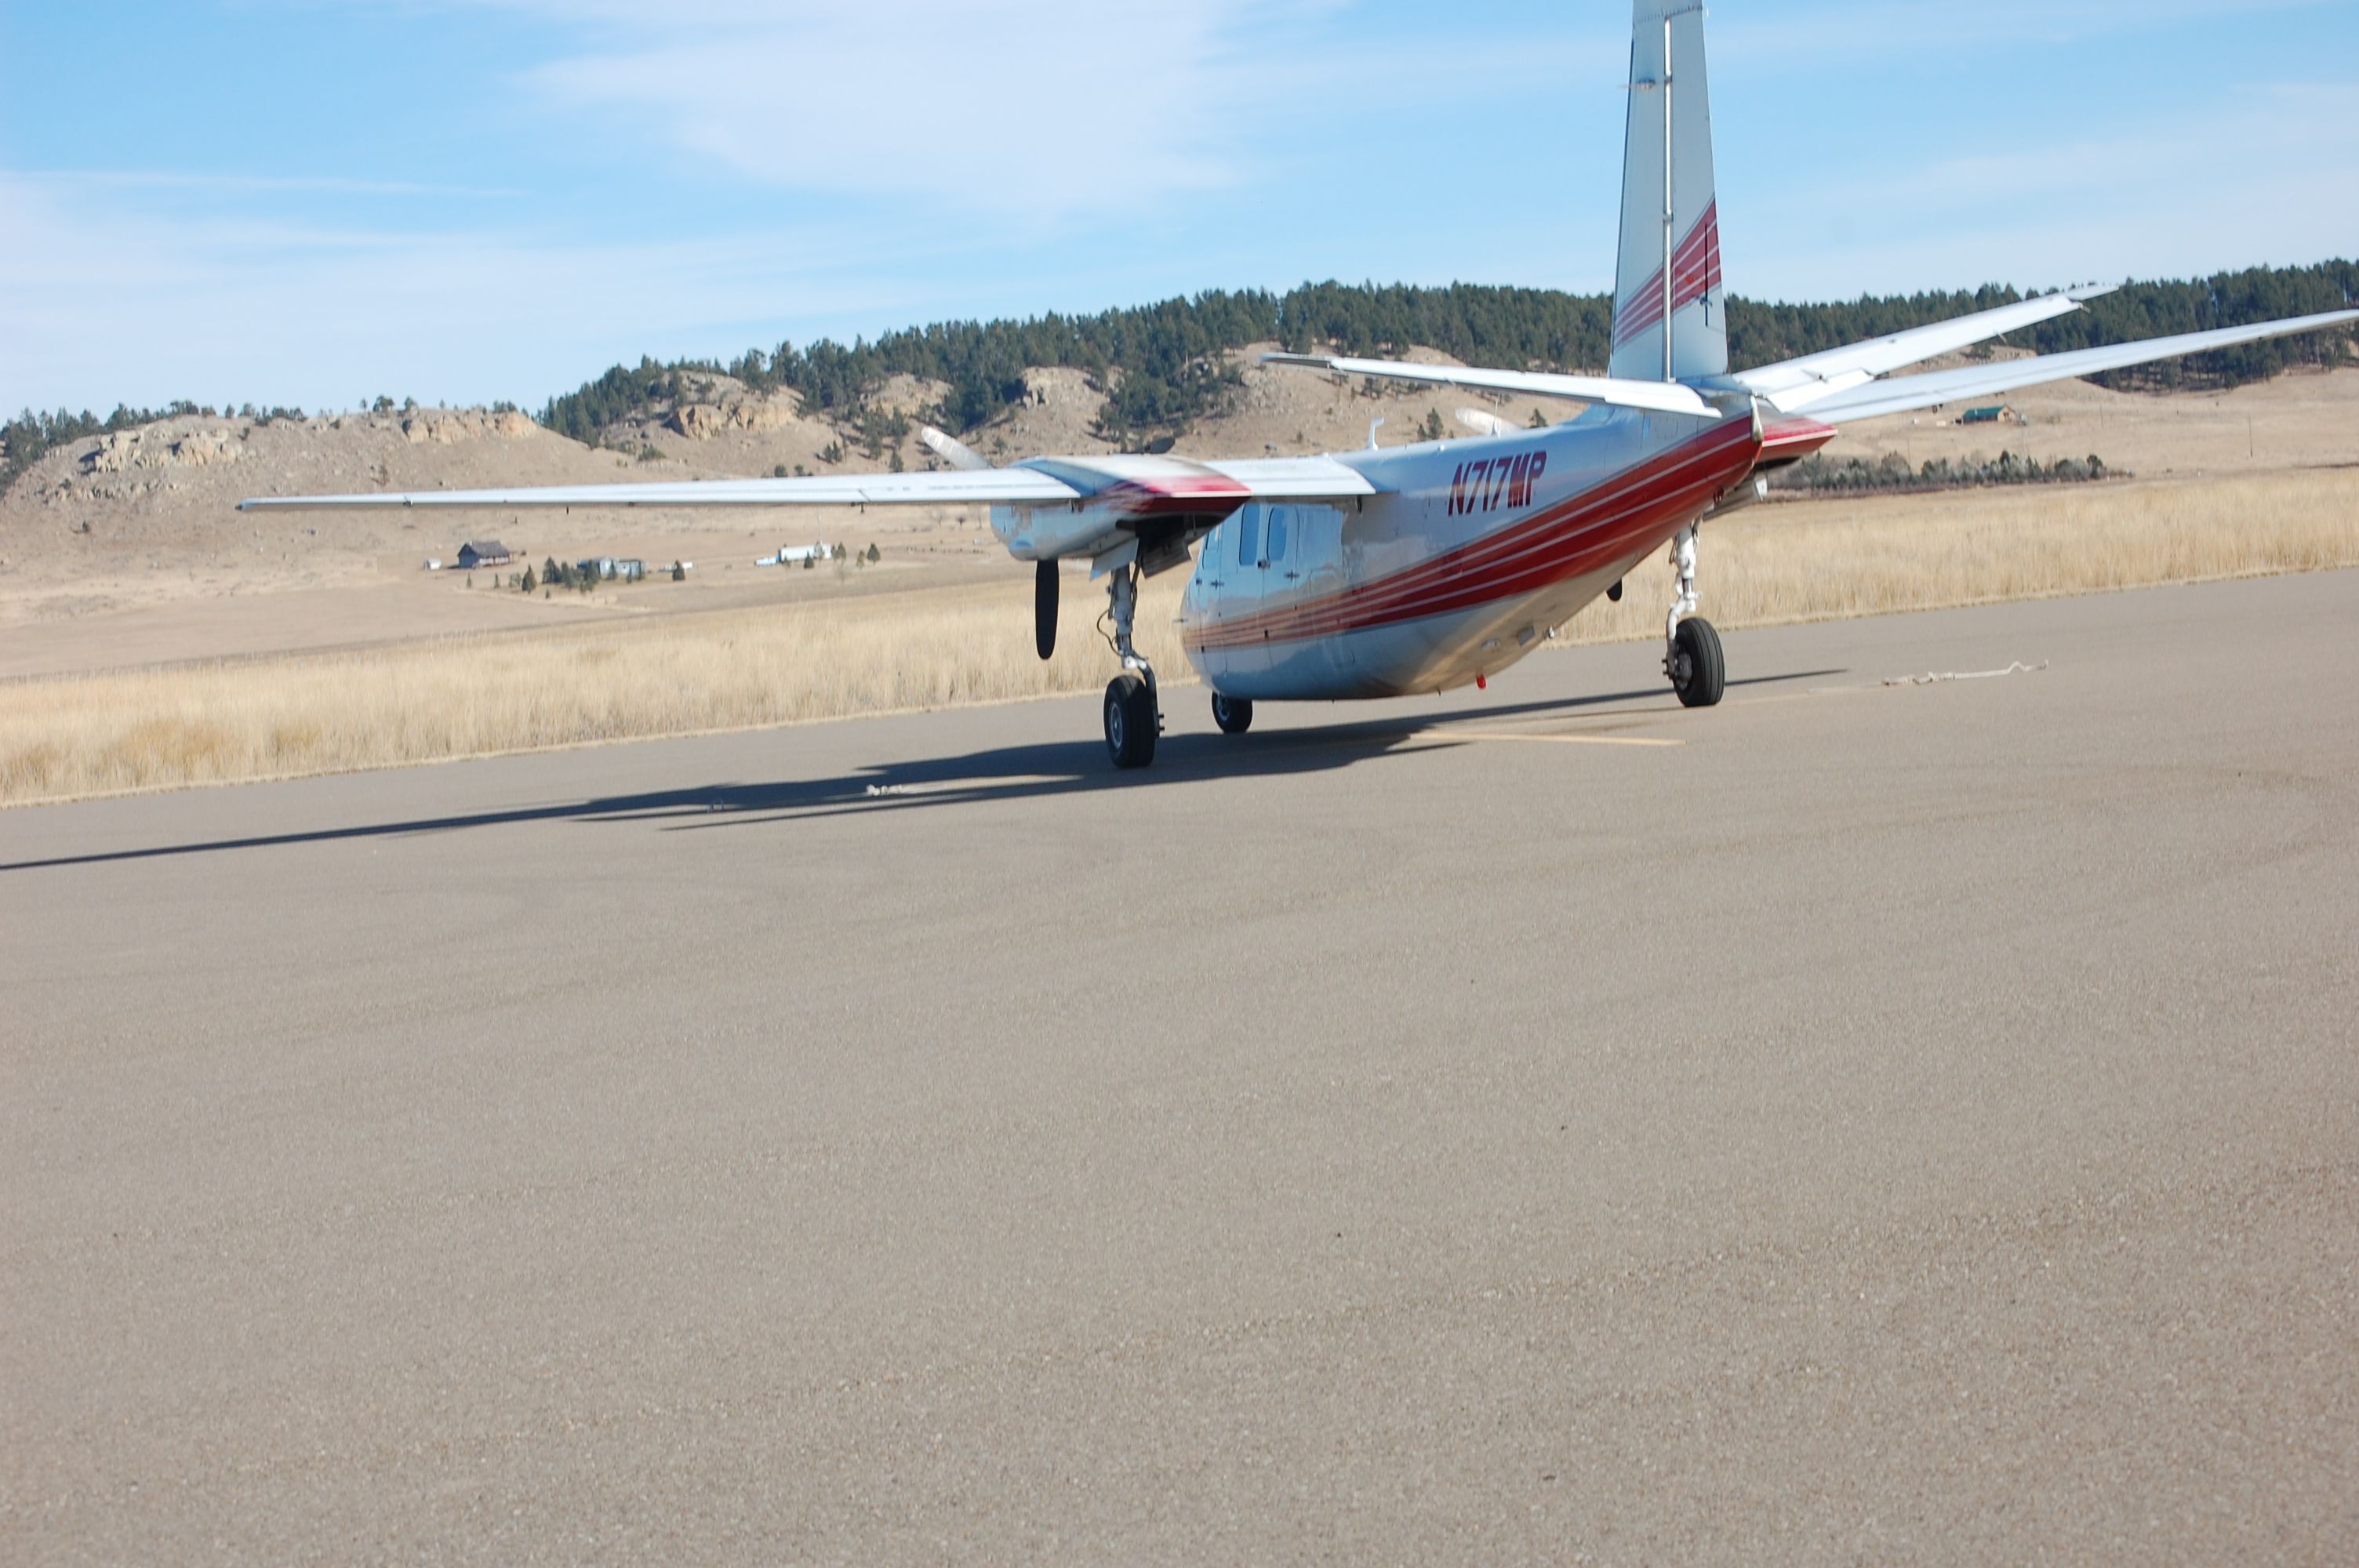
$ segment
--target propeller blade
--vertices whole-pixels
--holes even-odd
[[[1493,437],[1507,436],[1521,433],[1525,427],[1484,410],[1462,407],[1455,411],[1455,416],[1459,423],[1480,435]]]
[[[1057,564],[1052,560],[1041,560],[1036,563],[1036,649],[1041,660],[1046,661],[1052,656],[1056,643],[1060,578]]]
[[[962,470],[975,471],[989,470],[994,466],[979,453],[936,427],[925,426],[918,432],[921,444],[951,468]]]

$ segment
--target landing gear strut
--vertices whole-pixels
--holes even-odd
[[[1117,770],[1147,766],[1153,759],[1161,725],[1154,673],[1149,664],[1135,648],[1133,638],[1139,572],[1135,563],[1114,570],[1109,584],[1111,633],[1109,638],[1124,668],[1107,687],[1104,700],[1104,732],[1110,756]]]
[[[1664,667],[1680,704],[1690,708],[1715,706],[1724,694],[1724,662],[1719,638],[1711,623],[1694,613],[1700,605],[1695,585],[1696,532],[1692,524],[1678,533],[1672,546],[1671,560],[1677,579],[1677,595],[1667,617],[1667,648]]]

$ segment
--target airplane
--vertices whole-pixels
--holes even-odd
[[[1081,559],[1107,582],[1112,649],[1119,664],[1103,701],[1105,746],[1117,770],[1149,764],[1163,724],[1154,670],[1132,640],[1141,580],[1195,561],[1179,620],[1183,651],[1210,690],[1213,721],[1230,735],[1248,730],[1256,702],[1382,698],[1487,685],[1603,593],[1616,599],[1630,568],[1668,544],[1677,585],[1665,622],[1664,673],[1681,705],[1707,708],[1722,699],[1726,672],[1719,636],[1698,612],[1698,529],[1767,495],[1767,474],[1825,446],[1842,424],[2359,319],[2352,309],[1887,379],[1889,373],[2078,309],[2104,288],[2077,287],[1756,369],[1730,372],[1701,5],[1697,0],[1635,0],[1612,354],[1604,376],[1430,365],[1313,353],[1265,353],[1269,365],[1588,403],[1579,416],[1546,428],[1511,429],[1493,421],[1477,439],[1370,449],[1316,457],[1197,460],[1168,455],[1038,456],[1002,468],[931,427],[921,438],[946,467],[935,471],[695,482],[249,499],[240,508],[988,506],[991,527],[1016,560],[1035,563],[1036,651],[1054,652],[1061,561]]]

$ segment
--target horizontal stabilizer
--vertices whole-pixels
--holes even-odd
[[[1746,390],[1764,395],[1779,411],[1795,412],[1898,369],[2078,310],[2081,302],[2113,291],[2111,286],[2066,290],[1830,351],[1739,373],[1729,378]]]
[[[1311,354],[1266,353],[1261,357],[1264,363],[1327,371],[1331,373],[1516,394],[1573,399],[1653,411],[1716,418],[1723,413],[1692,389],[1678,384],[1543,373],[1517,372]]]
[[[1982,396],[2219,348],[2328,328],[2359,319],[2359,310],[2346,310],[1966,367],[1859,385],[1810,403],[1809,416],[1824,423],[1847,422],[1940,406],[1954,400]]]

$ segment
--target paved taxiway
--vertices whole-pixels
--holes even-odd
[[[2349,1561],[2359,1513],[2359,572],[1736,634],[1727,706],[1682,713],[1642,647],[1536,656],[1485,693],[1364,708],[1273,709],[1242,743],[1218,738],[1190,689],[1153,773],[1111,777],[1089,698],[0,814],[0,1556],[9,1561]],[[1887,687],[1886,677],[2045,665],[1999,678]]]

